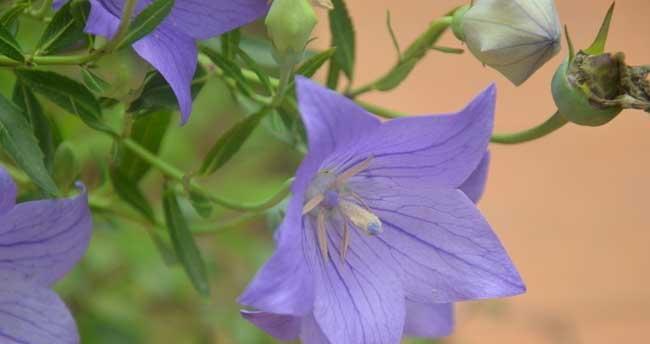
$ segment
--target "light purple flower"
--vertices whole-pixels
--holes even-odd
[[[16,186],[5,170],[0,167],[0,343],[13,344],[27,343],[32,344],[74,344],[80,342],[75,322],[66,306],[50,287],[55,282],[63,277],[85,253],[91,236],[92,222],[85,190],[78,196],[70,199],[33,201],[15,205]]]
[[[197,54],[196,40],[208,39],[249,23],[265,14],[268,9],[267,0],[176,0],[170,15],[150,34],[133,44],[135,51],[161,73],[170,85],[176,95],[182,115],[182,124],[187,121],[192,110],[191,83],[197,64]],[[117,33],[124,0],[90,0],[91,8],[86,31],[93,34],[111,38]],[[139,0],[137,4],[137,11],[144,9],[152,0]],[[67,2],[67,0],[59,0],[55,2],[55,7]]]
[[[453,327],[452,302],[515,295],[525,291],[523,282],[496,236],[473,202],[479,198],[483,188],[488,163],[487,148],[492,130],[496,88],[490,87],[457,114],[403,118],[383,123],[351,101],[304,78],[297,78],[299,105],[309,138],[309,152],[297,172],[285,220],[278,230],[276,252],[258,273],[238,301],[256,310],[242,312],[246,318],[275,337],[288,340],[298,338],[307,344],[324,343],[386,344],[399,343],[402,337],[410,335],[432,337],[447,335]]]

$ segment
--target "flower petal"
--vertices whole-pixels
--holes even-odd
[[[444,304],[425,304],[408,301],[406,303],[406,311],[405,336],[428,338],[435,338],[447,336],[452,333],[454,326],[454,317],[453,304],[448,303]]]
[[[72,199],[54,200],[45,200],[21,203],[0,218],[0,277],[30,282],[40,286],[49,286],[66,274],[85,253],[91,236],[92,222],[85,191],[80,195]]]
[[[485,187],[487,180],[490,161],[490,155],[488,151],[484,156],[479,165],[476,169],[470,176],[459,188],[462,191],[475,203],[478,203],[484,193]]]
[[[456,114],[449,115],[423,116],[396,119],[384,123],[377,129],[365,135],[363,130],[356,129],[357,137],[361,136],[355,145],[343,147],[330,155],[323,165],[333,169],[339,173],[367,159],[372,158],[370,166],[355,177],[355,179],[370,178],[396,184],[408,189],[418,189],[423,186],[457,188],[469,178],[484,157],[492,133],[496,90],[494,86],[490,86],[470,103],[465,109]]]
[[[304,77],[297,77],[296,82],[300,112],[308,134],[310,154],[314,154],[324,158],[328,154],[338,149],[354,146],[362,134],[367,133],[379,127],[380,122],[377,118],[366,111],[347,98]]]
[[[300,333],[301,344],[330,344],[330,342],[327,338],[314,318],[313,313],[303,318]]]
[[[258,272],[252,281],[238,300],[239,303],[262,311],[279,314],[302,316],[310,312],[313,306],[313,282],[309,269],[303,256],[300,221],[301,215],[301,198],[293,197],[290,203],[283,223],[278,230],[278,247],[273,255]]]
[[[299,335],[301,326],[301,318],[288,315],[282,315],[265,312],[241,310],[241,315],[246,319],[261,329],[273,336],[279,339],[288,341],[296,339]]]
[[[525,291],[525,286],[499,240],[471,200],[461,190],[424,188],[405,188],[396,184],[379,183],[369,180],[349,186],[365,200],[370,208],[382,221],[384,232],[375,238],[390,248],[390,254],[398,262],[407,298],[415,302],[428,303],[447,303],[456,301],[516,295]]]
[[[1,281],[0,286],[0,342],[7,344],[22,344],[26,343],[33,344],[74,344],[79,343],[79,339],[76,324],[64,303],[60,299],[56,293],[46,288],[35,286],[30,284]]]
[[[315,289],[314,316],[317,323],[331,343],[357,343],[361,344],[380,343],[399,343],[403,332],[405,317],[405,300],[401,281],[391,268],[394,264],[389,251],[383,246],[376,247],[369,242],[375,239],[361,234],[360,230],[350,228],[350,247],[344,260],[341,256],[342,227],[333,218],[328,221],[326,232],[329,244],[327,261],[324,259],[317,243],[315,229],[312,223],[313,218],[306,218],[304,222],[303,240],[306,244],[306,253],[315,278]]]
[[[178,101],[182,116],[181,124],[187,123],[192,110],[191,83],[197,67],[198,53],[194,39],[179,31],[172,30],[166,26],[161,26],[152,33],[134,44],[133,46],[136,52],[162,74],[171,87],[175,94]]]
[[[169,25],[196,39],[207,39],[211,37],[220,35],[228,31],[252,22],[266,13],[269,7],[267,0],[176,0],[175,5],[170,15],[162,25]]]
[[[11,210],[15,205],[17,190],[16,186],[8,172],[0,166],[0,216]]]
[[[88,33],[101,36],[108,38],[112,38],[116,33],[118,29],[120,21],[119,16],[115,14],[110,10],[119,11],[115,13],[121,13],[121,6],[108,8],[103,4],[112,5],[110,1],[90,0],[91,7],[85,30]]]

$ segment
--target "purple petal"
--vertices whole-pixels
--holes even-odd
[[[520,277],[500,242],[473,202],[460,190],[426,188],[408,189],[396,184],[386,184],[370,181],[348,185],[365,200],[370,208],[382,221],[384,232],[374,238],[390,248],[390,254],[398,262],[407,297],[412,301],[426,303],[446,303],[464,300],[508,296],[522,293],[526,290]]]
[[[182,116],[181,124],[187,123],[192,110],[191,84],[197,65],[197,50],[195,41],[192,38],[181,32],[172,30],[167,27],[159,27],[151,34],[137,42],[133,46],[136,52],[162,74],[171,87],[175,94],[178,101]]]
[[[300,224],[301,202],[297,197],[293,197],[287,210],[287,214],[283,223],[278,230],[278,247],[272,257],[263,266],[238,300],[239,303],[262,311],[279,314],[302,316],[310,312],[313,305],[313,284],[311,275],[303,255]]]
[[[352,101],[335,92],[323,87],[304,77],[297,77],[296,81],[299,106],[303,121],[307,130],[309,142],[309,153],[323,158],[335,150],[353,147],[362,135],[380,126],[380,122],[377,118],[358,106]]]
[[[399,343],[403,333],[405,317],[405,299],[399,275],[394,272],[394,262],[385,246],[377,246],[370,243],[373,239],[352,228],[350,232],[351,238],[350,248],[345,259],[341,258],[341,225],[333,218],[327,228],[329,259],[324,259],[316,242],[315,228],[311,223],[312,218],[305,218],[303,232],[306,252],[315,280],[315,300],[313,314],[318,325],[331,343]]]
[[[241,314],[244,318],[271,335],[279,339],[288,341],[297,339],[299,335],[301,326],[301,318],[287,315],[280,315],[266,312],[241,310]]]
[[[481,198],[484,192],[487,180],[490,161],[490,154],[488,151],[484,156],[479,165],[476,169],[470,176],[459,188],[461,190],[474,202],[477,203]]]
[[[88,206],[87,196],[85,192],[73,199],[33,201],[19,204],[10,211],[0,217],[0,277],[30,282],[40,286],[49,286],[67,273],[84,254],[90,240],[92,227],[91,215]]]
[[[91,8],[86,26],[85,31],[92,34],[102,36],[108,38],[112,38],[116,33],[120,24],[119,16],[117,16],[104,6],[105,1],[97,0],[90,0]]]
[[[313,315],[310,315],[303,318],[300,333],[301,344],[331,344],[316,321]]]
[[[407,189],[417,189],[423,186],[458,188],[475,170],[485,155],[492,131],[496,90],[494,86],[490,86],[470,103],[465,109],[456,114],[449,115],[421,116],[396,119],[383,123],[378,130],[355,128],[356,135],[361,137],[352,145],[342,146],[322,164],[335,169],[337,173],[357,164],[368,158],[373,157],[371,166],[357,176],[360,178],[371,178],[397,184]]]
[[[0,217],[4,214],[11,210],[15,205],[17,190],[16,186],[8,172],[0,166]]]
[[[65,305],[55,293],[49,289],[28,284],[5,281],[1,281],[0,286],[0,343],[7,344],[75,344],[80,342],[75,322]]]
[[[196,39],[207,39],[211,37],[220,35],[226,32],[236,28],[250,23],[264,15],[268,10],[268,0],[176,0],[175,5],[170,15],[163,24],[182,31],[186,34]]]
[[[435,338],[447,336],[452,333],[454,326],[454,317],[453,304],[426,304],[406,301],[406,311],[405,336],[414,337],[431,338]]]

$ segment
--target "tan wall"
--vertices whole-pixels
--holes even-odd
[[[493,162],[487,193],[480,206],[504,242],[528,285],[529,293],[503,302],[463,305],[459,315],[457,332],[452,339],[452,343],[649,343],[650,322],[650,115],[639,112],[622,113],[612,124],[599,128],[582,128],[572,125],[540,141],[513,147],[492,146]],[[482,66],[470,55],[456,56],[432,52],[403,86],[389,94],[370,93],[363,99],[411,113],[431,113],[455,110],[494,79],[499,87],[499,96],[496,129],[501,132],[523,129],[542,121],[555,110],[549,91],[550,77],[565,54],[561,53],[522,87],[516,88],[495,72]],[[387,69],[396,59],[385,26],[385,11],[391,9],[395,31],[404,45],[415,37],[431,19],[453,7],[458,2],[438,0],[349,0],[348,4],[357,24],[358,38],[359,82],[369,81]],[[650,63],[650,0],[618,0],[608,48],[612,50],[623,50],[632,64]],[[568,24],[576,46],[584,47],[590,43],[609,4],[607,0],[557,0],[563,24]],[[445,45],[458,46],[457,42],[450,36],[445,39]],[[323,43],[329,39],[323,27],[320,35]]]

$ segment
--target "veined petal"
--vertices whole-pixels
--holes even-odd
[[[315,228],[310,218],[305,218],[303,234],[306,250],[312,254],[308,255],[309,263],[315,278],[315,298],[313,314],[317,324],[331,343],[388,344],[398,344],[402,337],[405,318],[405,300],[402,285],[398,275],[394,271],[395,264],[386,247],[374,245],[371,241],[377,239],[363,234],[357,229],[350,229],[351,245],[344,260],[341,256],[342,226],[333,219],[328,220],[326,233],[329,247],[328,259],[323,258],[317,243]]]
[[[241,313],[243,317],[261,329],[278,339],[289,341],[299,337],[301,325],[301,319],[302,318],[288,315],[282,315],[265,312],[241,310]]]
[[[367,180],[349,186],[365,200],[370,208],[380,219],[385,231],[375,238],[390,248],[390,254],[398,263],[407,298],[415,302],[426,303],[448,303],[458,301],[516,295],[525,292],[525,287],[518,273],[497,237],[471,200],[460,190],[424,188],[405,188],[397,184],[380,183]]]
[[[462,191],[475,203],[478,203],[482,196],[484,192],[489,170],[490,158],[490,153],[486,152],[478,167],[476,169],[470,176],[459,188]]]
[[[304,257],[305,252],[301,238],[302,229],[300,223],[302,204],[301,199],[302,195],[292,197],[283,223],[278,230],[277,243],[277,249],[273,255],[258,272],[252,281],[238,300],[239,303],[265,312],[287,315],[302,316],[312,311],[314,295],[313,278]]]
[[[301,326],[300,334],[301,344],[330,344],[330,342],[327,338],[314,318],[315,317],[311,314],[303,318]]]
[[[22,344],[26,343],[33,344],[78,344],[79,340],[76,324],[64,303],[60,299],[56,293],[46,288],[24,283],[0,280],[0,342],[6,344]]]
[[[314,82],[304,77],[297,77],[296,81],[299,106],[302,118],[307,130],[310,154],[317,155],[323,158],[328,154],[336,150],[355,146],[361,136],[372,131],[380,126],[380,121],[375,117],[345,97]]]
[[[78,196],[70,199],[54,200],[44,200],[22,203],[17,205],[10,211],[0,217],[0,278],[10,279],[29,282],[41,286],[49,286],[66,274],[85,253],[91,236],[92,222],[86,192],[84,191]]]
[[[420,116],[396,119],[383,123],[378,129],[366,134],[358,130],[356,134],[359,138],[355,145],[343,147],[330,155],[323,165],[340,173],[371,157],[371,165],[352,179],[363,179],[369,178],[399,185],[407,190],[424,187],[440,187],[457,188],[469,178],[484,157],[492,133],[496,90],[494,86],[490,86],[478,96],[463,110],[455,114],[448,115]]]
[[[171,87],[175,94],[178,101],[182,116],[182,124],[187,123],[192,110],[191,83],[196,70],[198,58],[196,44],[193,38],[179,31],[171,30],[166,25],[158,28],[152,33],[134,44],[133,46],[136,52],[162,74]]]
[[[426,304],[413,302],[407,300],[406,305],[406,311],[405,336],[411,337],[436,338],[447,336],[452,333],[454,326],[454,317],[453,304],[448,303],[444,304]]]
[[[211,37],[220,35],[226,32],[236,28],[250,23],[262,16],[268,11],[269,6],[267,0],[176,0],[175,5],[170,15],[163,24],[174,28],[181,31],[190,36],[197,39],[207,39]]]
[[[119,16],[111,11],[112,10],[121,12],[121,5],[117,8],[112,7],[110,8],[105,7],[104,3],[111,5],[110,1],[94,0],[90,0],[91,7],[85,31],[92,34],[106,37],[107,38],[112,38],[116,33],[118,29],[120,21]]]
[[[0,166],[0,218],[4,214],[12,209],[15,205],[17,190],[16,186],[9,173]]]

